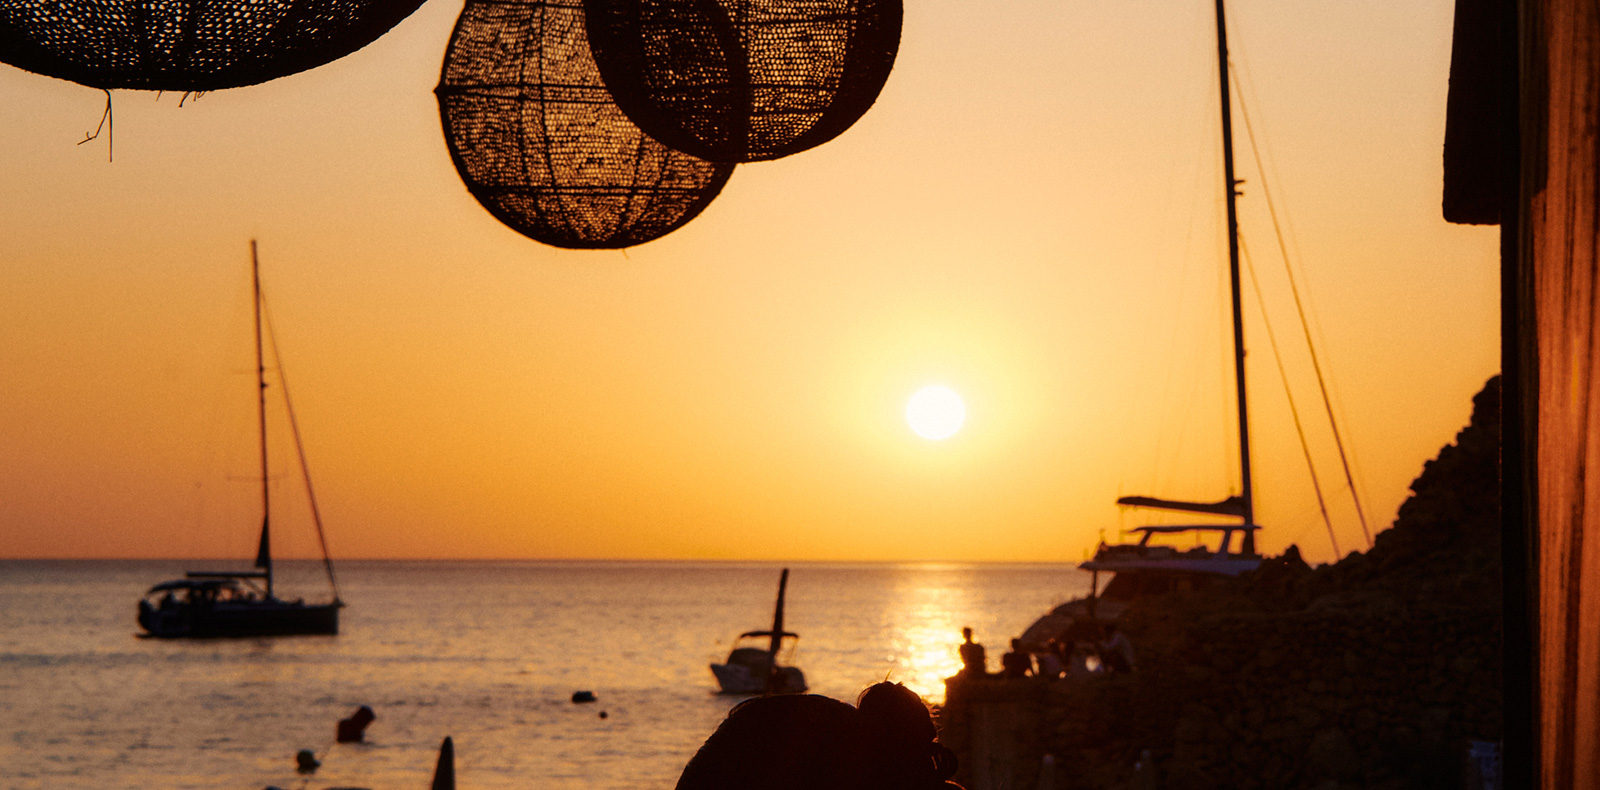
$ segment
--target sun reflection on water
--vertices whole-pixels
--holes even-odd
[[[964,585],[950,584],[907,584],[897,591],[901,604],[890,638],[895,670],[891,679],[902,683],[931,702],[941,702],[944,696],[944,680],[961,669],[957,651],[962,623],[957,621],[955,613],[970,609]],[[923,581],[927,577],[920,574],[921,579],[913,578],[906,581]]]

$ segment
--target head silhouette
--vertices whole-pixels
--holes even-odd
[[[859,708],[818,695],[785,695],[753,699],[737,705],[686,766],[676,786],[677,790],[932,790],[955,786],[944,781],[955,771],[954,755],[935,742],[936,730],[923,700],[901,684],[885,682],[870,687],[859,697]]]
[[[899,683],[881,682],[866,689],[858,700],[863,744],[866,750],[864,769],[867,786],[875,790],[930,790],[947,786],[946,781],[956,770],[956,759],[952,752],[936,742],[937,731],[926,703],[914,692]]]
[[[678,790],[869,790],[860,783],[862,757],[857,710],[850,705],[819,695],[785,695],[752,699],[735,707],[689,762],[676,785]]]

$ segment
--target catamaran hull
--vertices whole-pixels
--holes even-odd
[[[237,638],[303,635],[337,635],[340,604],[309,605],[286,602],[265,602],[250,604],[228,604],[200,608],[184,606],[162,609],[141,602],[138,621],[148,637],[163,638]]]

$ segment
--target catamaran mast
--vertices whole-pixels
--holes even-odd
[[[1254,524],[1249,440],[1241,298],[1241,282],[1236,201],[1238,194],[1234,171],[1231,117],[1231,97],[1228,70],[1228,55],[1224,8],[1224,0],[1215,0],[1220,90],[1220,104],[1229,255],[1232,318],[1242,490],[1241,496],[1245,529],[1242,550],[1246,555],[1255,554],[1253,531],[1248,528]]]
[[[251,240],[255,351],[258,380],[258,416],[262,509],[262,525],[255,566],[265,571],[266,594],[269,599],[273,596],[273,581],[270,545],[269,517],[270,509],[266,423],[265,391],[267,386],[264,374],[260,283],[256,240]]]

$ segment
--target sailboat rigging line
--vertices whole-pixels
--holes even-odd
[[[1241,88],[1240,95],[1240,109],[1262,184],[1263,195],[1271,218],[1297,311],[1332,433],[1344,473],[1368,548],[1373,546],[1371,533],[1352,474],[1347,454],[1339,431],[1322,369],[1315,348],[1303,304],[1290,262],[1290,257],[1269,187],[1243,93]],[[1235,82],[1239,81],[1237,74],[1229,63],[1229,71]]]
[[[1321,515],[1327,529],[1336,559],[1342,555],[1320,485],[1311,453],[1289,383],[1282,356],[1267,314],[1266,306],[1261,287],[1246,245],[1242,238],[1240,244],[1242,257],[1247,268],[1266,332],[1283,385],[1294,425],[1302,448]]]
[[[287,384],[287,380],[275,334],[275,329],[263,297],[262,302],[268,338],[277,367],[281,387],[283,392],[286,411],[299,461],[302,479],[306,489],[327,575],[332,589],[334,603],[340,602],[336,579],[325,537],[323,525],[314,492],[308,464]]]

